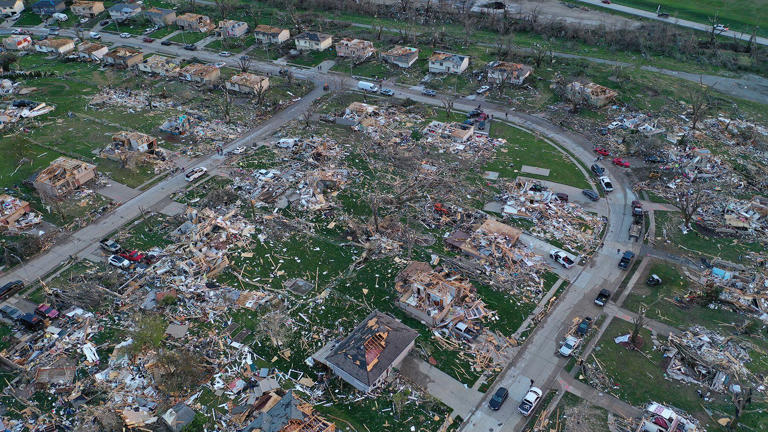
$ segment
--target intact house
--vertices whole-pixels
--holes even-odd
[[[249,28],[246,22],[231,20],[220,20],[215,31],[216,35],[223,38],[235,38],[243,36],[247,34]]]
[[[158,26],[167,26],[173,24],[177,19],[175,11],[171,9],[168,9],[152,7],[144,11],[144,15],[154,24]]]
[[[78,16],[83,17],[89,18],[93,18],[105,10],[103,2],[99,1],[75,1],[70,8],[73,13]]]
[[[91,42],[85,41],[87,42],[83,42],[77,46],[78,53],[78,57],[83,60],[97,61],[101,61],[108,51],[108,47],[104,45],[99,43]]]
[[[140,14],[141,12],[141,5],[134,3],[117,3],[108,9],[110,16],[113,20],[119,22],[123,22]]]
[[[382,53],[382,59],[387,62],[402,68],[410,68],[418,59],[419,53],[419,49],[417,48],[402,46],[398,45],[386,52]]]
[[[122,131],[112,135],[112,141],[113,147],[124,150],[139,152],[152,152],[157,149],[157,139],[149,135],[140,132]]]
[[[25,8],[23,0],[0,0],[0,16],[12,17],[20,14]]]
[[[225,84],[226,88],[235,91],[243,93],[249,93],[256,94],[265,92],[269,87],[269,77],[257,75],[250,73],[241,73],[231,77]]]
[[[63,197],[94,178],[96,174],[94,165],[74,159],[62,156],[56,159],[46,168],[37,175],[33,183],[35,189],[42,195],[46,195],[56,197]]]
[[[3,47],[7,50],[24,50],[32,45],[32,40],[30,36],[26,35],[12,35],[3,39]]]
[[[3,193],[0,197],[0,230],[8,228],[27,213],[31,211],[30,204],[26,201],[20,199]]]
[[[139,63],[143,60],[143,53],[138,49],[126,47],[117,47],[107,53],[104,57],[105,63],[114,65],[120,68],[126,68],[131,67]]]
[[[337,56],[342,57],[348,57],[359,61],[366,59],[376,53],[376,48],[374,47],[372,42],[359,39],[343,38],[335,44],[335,47],[337,52]]]
[[[185,80],[195,82],[206,84],[212,84],[220,78],[220,70],[216,66],[196,63],[194,63],[186,66],[179,71],[179,77]]]
[[[489,82],[497,83],[505,82],[514,85],[520,85],[532,74],[533,70],[530,66],[522,64],[502,61],[495,61],[490,63],[487,72],[487,78]]]
[[[566,98],[572,102],[577,103],[583,103],[598,108],[602,107],[612,102],[618,94],[616,91],[598,84],[594,83],[583,84],[577,81],[571,83],[566,86],[565,91]]]
[[[443,73],[460,74],[466,70],[469,64],[469,56],[444,52],[435,51],[429,59],[429,64],[428,69],[430,73]]]
[[[137,64],[138,69],[147,73],[151,73],[166,77],[177,77],[181,66],[176,59],[159,55],[154,55]]]
[[[329,342],[321,350],[314,354],[311,359],[325,365],[334,373],[360,391],[367,393],[381,385],[401,363],[413,347],[418,333],[391,316],[375,310],[367,317],[345,338]]]
[[[48,39],[37,42],[35,46],[36,51],[46,53],[54,53],[58,55],[63,55],[68,53],[74,51],[75,47],[74,40],[67,38],[60,38],[56,39]]]
[[[206,33],[212,30],[215,26],[211,21],[211,19],[207,16],[191,13],[186,13],[176,17],[176,25],[183,30],[187,31],[202,32]]]
[[[256,41],[261,44],[281,44],[287,41],[290,37],[290,33],[288,29],[284,29],[267,25],[257,25],[254,30],[254,36]]]
[[[47,16],[51,15],[55,13],[61,12],[66,9],[66,5],[64,0],[40,0],[31,6],[32,11],[37,14],[43,16]]]
[[[298,35],[294,39],[296,48],[301,51],[324,51],[332,45],[332,36],[330,35],[312,31],[308,31]]]

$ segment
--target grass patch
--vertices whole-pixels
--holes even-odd
[[[648,197],[648,200],[655,203],[660,203],[665,204],[669,203],[669,201],[663,197],[650,190],[647,190],[646,193]]]
[[[526,318],[536,307],[536,303],[524,303],[516,300],[510,293],[494,289],[488,286],[475,283],[478,296],[487,304],[488,308],[497,312],[498,319],[486,322],[488,328],[505,336],[509,336],[516,331]]]
[[[326,60],[333,60],[337,58],[335,50],[330,48],[323,51],[304,51],[296,57],[289,59],[289,62],[297,65],[311,67],[316,66]]]
[[[227,39],[219,38],[207,44],[204,48],[216,51],[228,51],[234,53],[240,53],[255,43],[255,37],[251,34],[246,37],[238,38],[231,38]]]
[[[156,39],[160,39],[165,37],[177,30],[174,26],[164,26],[166,27],[162,27],[155,31],[150,34],[149,36]]]
[[[36,26],[41,24],[42,20],[40,16],[32,11],[30,8],[26,10],[22,11],[20,16],[13,26]]]
[[[173,36],[168,39],[170,41],[185,44],[193,44],[198,42],[202,40],[208,36],[207,33],[188,31],[180,31]]]

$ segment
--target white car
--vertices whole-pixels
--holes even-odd
[[[561,346],[559,350],[559,354],[565,357],[569,357],[577,347],[581,340],[573,336],[568,336],[565,340]]]
[[[217,62],[213,65],[217,68],[221,68],[227,65],[226,64],[225,62]]]
[[[599,179],[601,185],[603,189],[607,192],[611,192],[614,190],[613,187],[611,180],[606,176],[601,176]]]
[[[125,33],[120,33],[120,38],[130,38],[131,36],[131,34],[127,33],[123,32]]]
[[[530,415],[543,396],[542,390],[536,387],[531,387],[528,391],[518,407],[519,411],[522,415],[526,416]]]
[[[122,269],[126,269],[130,267],[131,264],[129,260],[125,258],[118,255],[111,255],[108,260],[109,264]]]
[[[729,30],[730,29],[722,24],[717,24],[713,26],[714,30],[720,32],[724,32]]]
[[[185,176],[186,181],[187,181],[191,182],[204,175],[207,171],[208,170],[204,167],[198,167],[189,171]]]
[[[476,90],[477,95],[478,94],[482,94],[490,90],[490,87],[486,85],[484,85],[482,86]]]
[[[79,20],[80,23],[87,23],[89,20],[89,18],[84,17]]]
[[[229,57],[233,54],[232,53],[227,51],[223,51],[219,53],[219,56],[225,57]]]
[[[558,249],[554,249],[549,252],[549,256],[555,261],[560,264],[567,269],[571,268],[575,263],[573,259],[565,252]]]
[[[232,151],[233,154],[241,154],[245,152],[246,151],[246,147],[245,146],[242,146],[238,147],[233,150]]]
[[[89,34],[90,38],[95,39],[101,39],[101,37],[100,33],[96,32],[90,32]]]

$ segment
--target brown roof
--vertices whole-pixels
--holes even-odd
[[[268,77],[253,74],[249,73],[241,73],[231,77],[229,81],[234,84],[246,86],[254,88],[259,87],[264,80],[268,80]]]
[[[262,24],[263,25],[259,25],[254,28],[254,32],[260,33],[271,34],[277,35],[278,34],[285,30],[285,29],[280,28]]]
[[[388,51],[384,52],[384,55],[396,57],[409,55],[414,53],[418,54],[419,50],[417,48],[402,46],[397,45]]]

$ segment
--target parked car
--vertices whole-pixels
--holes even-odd
[[[590,328],[592,323],[592,318],[588,317],[584,317],[578,326],[576,330],[576,333],[581,336],[582,336],[586,335]]]
[[[120,38],[131,38],[132,35],[128,33],[122,32],[124,33],[120,33]]]
[[[483,94],[490,90],[490,86],[484,85],[482,86],[476,90],[476,93],[479,94]]]
[[[103,27],[108,25],[110,22],[110,20],[103,20],[98,24]]]
[[[601,307],[605,306],[605,304],[609,301],[611,294],[610,290],[605,289],[601,289],[596,298],[594,301],[595,304]]]
[[[161,45],[165,46],[169,46],[173,44],[171,41],[167,40],[163,40],[162,42],[161,40]]]
[[[204,175],[207,171],[208,170],[204,167],[198,167],[189,171],[185,176],[186,180],[191,182]]]
[[[607,4],[611,4],[611,1],[609,0],[601,0],[602,3]]]
[[[625,251],[620,260],[618,267],[622,269],[622,270],[626,270],[628,269],[630,264],[634,257],[634,253],[630,251]]]
[[[504,387],[499,387],[492,397],[489,401],[489,408],[495,411],[498,411],[507,398],[509,394],[508,390]]]
[[[436,96],[436,94],[437,94],[435,90],[425,88],[422,90],[422,94],[426,96]]]
[[[48,30],[48,35],[51,36],[56,36],[60,34],[59,29],[57,28],[52,28]]]
[[[713,27],[715,31],[722,32],[727,31],[730,29],[722,24],[715,24]]]
[[[549,252],[549,256],[556,262],[560,264],[567,269],[572,267],[575,263],[571,257],[565,252],[558,249],[554,249]]]
[[[357,86],[358,90],[361,90],[366,92],[375,93],[379,92],[380,88],[375,84],[370,82],[364,81],[359,81]]]
[[[90,32],[89,34],[90,38],[98,40],[102,38],[101,37],[100,33],[96,32]]]
[[[605,169],[601,166],[600,165],[595,163],[590,167],[592,172],[597,176],[601,176],[605,173]]]
[[[109,264],[122,269],[126,269],[130,267],[131,263],[125,258],[118,255],[111,255],[108,260]]]
[[[646,281],[647,286],[659,286],[662,284],[662,280],[659,276],[655,274],[651,274]]]
[[[154,39],[150,37],[145,37],[141,40],[146,43],[150,43],[154,42],[155,39]]]
[[[560,192],[555,194],[555,196],[562,202],[569,202],[569,197],[567,193],[564,193]]]
[[[610,154],[610,152],[606,149],[601,147],[597,147],[593,150],[597,153],[602,156],[609,156]]]
[[[621,158],[614,158],[612,161],[613,164],[618,166],[623,167],[629,168],[630,167],[630,163],[627,161]]]
[[[601,176],[599,179],[601,185],[603,189],[607,192],[612,192],[613,188],[611,180],[606,176]]]
[[[558,351],[561,356],[565,357],[569,357],[573,352],[580,342],[580,339],[574,336],[568,336],[563,343]]]
[[[219,56],[225,57],[229,57],[233,54],[231,52],[225,51],[221,51],[223,52],[219,52]]]
[[[197,50],[197,46],[193,44],[188,44],[184,45],[183,49],[191,51],[195,51]]]
[[[0,288],[0,299],[8,297],[14,293],[24,288],[24,282],[20,280],[15,280],[17,281],[12,281],[5,284]]]
[[[118,253],[121,249],[120,245],[118,243],[111,239],[102,239],[99,244],[101,248],[109,252],[114,253]]]
[[[218,68],[221,68],[227,65],[226,64],[225,62],[217,62],[213,64],[215,65],[214,66]]]
[[[666,163],[665,159],[659,156],[655,155],[645,157],[645,162],[650,163]]]
[[[543,396],[542,390],[536,387],[531,387],[526,394],[520,404],[518,408],[520,413],[525,416],[529,416]]]
[[[56,319],[59,315],[59,311],[53,307],[47,304],[42,303],[38,306],[35,311],[39,315],[45,318],[52,319]]]
[[[590,189],[586,189],[582,191],[583,194],[593,201],[598,201],[599,199],[599,195],[594,191]]]
[[[245,152],[246,151],[246,147],[244,146],[240,146],[232,150],[232,153],[235,154],[241,154]]]
[[[146,254],[144,254],[136,250],[129,250],[131,251],[126,251],[119,254],[118,255],[132,262],[139,262],[143,260],[146,256]]]
[[[392,96],[395,94],[394,90],[387,88],[382,88],[380,92],[383,95],[388,96]]]

